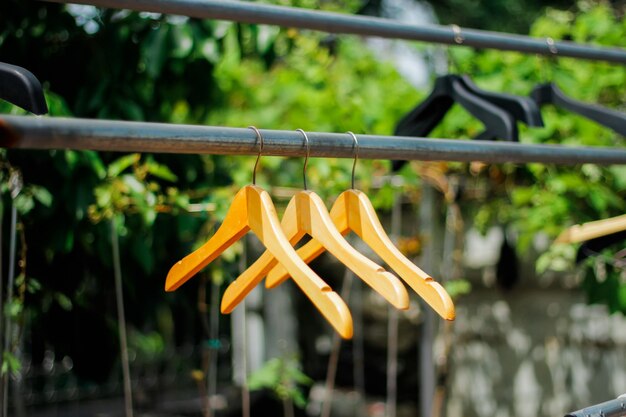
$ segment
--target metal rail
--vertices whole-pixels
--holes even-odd
[[[581,58],[626,64],[626,49],[598,47],[570,42],[555,42],[550,38],[539,38],[472,29],[462,29],[457,26],[425,25],[416,26],[388,19],[318,11],[298,8],[237,1],[207,0],[43,0],[60,3],[77,3],[112,8],[117,8],[160,13],[183,15],[195,18],[228,20],[249,23],[276,25],[285,27],[309,29],[332,33],[351,34],[418,41],[504,50],[546,55]]]
[[[615,417],[626,416],[626,394],[616,399],[595,405],[567,414],[565,417]]]
[[[239,128],[135,122],[29,116],[0,116],[0,147],[23,149],[86,149],[106,151],[146,152],[192,154],[198,153],[240,155],[258,155],[258,144],[254,131],[247,128]],[[359,158],[376,159],[470,161],[527,163],[532,162],[571,165],[585,163],[608,164],[626,164],[626,149],[594,147],[573,147],[514,143],[368,135],[359,135]],[[333,133],[307,132],[310,143],[310,157],[354,157],[354,140],[348,133]],[[303,157],[306,152],[301,133],[294,131],[262,130],[264,140],[263,155],[294,157]]]

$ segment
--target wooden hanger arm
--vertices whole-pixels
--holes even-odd
[[[626,214],[606,219],[586,223],[579,225],[575,225],[565,230],[559,235],[555,241],[555,243],[577,243],[593,239],[626,230]]]
[[[421,297],[442,317],[447,320],[453,320],[455,316],[454,304],[449,295],[442,286],[404,256],[391,241],[385,232],[369,200],[365,194],[356,190],[348,190],[338,197],[330,212],[330,216],[338,231],[344,234],[352,230],[363,240]],[[266,286],[272,288],[278,285],[290,276],[281,265],[278,265],[267,274]],[[298,254],[307,261],[312,259],[324,250],[319,242],[312,240],[298,250]]]
[[[281,265],[268,249],[258,259],[243,272],[227,287],[223,295],[221,303],[221,312],[227,314],[233,311],[234,309],[247,295],[268,273],[271,269],[279,266],[284,269],[284,266]],[[290,232],[285,235],[292,247],[303,238],[304,232],[297,231],[297,224],[290,225],[290,220],[284,218],[285,227]],[[290,209],[289,206],[285,214],[289,213]],[[295,203],[292,208],[295,210]]]
[[[173,265],[167,275],[165,286],[165,291],[174,291],[205,267],[222,253],[226,249],[243,236],[249,229],[247,222],[247,214],[246,193],[244,188],[237,193],[223,222],[214,235],[202,246]]]
[[[442,317],[447,320],[453,320],[455,316],[455,308],[450,296],[440,284],[434,281],[432,277],[418,267],[399,251],[390,239],[383,228],[367,195],[357,190],[349,190],[343,193],[347,207],[348,217],[348,223],[351,229],[382,258],[385,263],[392,269],[422,298]]]
[[[298,257],[294,249],[284,234],[272,203],[269,194],[255,186],[248,194],[248,211],[250,228],[278,261],[285,266],[299,287],[343,338],[351,338],[353,330],[352,318],[347,306],[341,298]]]
[[[326,251],[324,247],[318,242],[312,239],[296,251],[298,255],[304,262],[308,264]],[[290,277],[288,271],[280,264],[276,264],[267,274],[267,278],[265,282],[266,288],[271,289],[277,287]]]
[[[236,280],[229,285],[223,295],[221,303],[221,311],[226,314],[230,313],[267,274],[271,268],[279,265],[284,268],[276,259],[269,250],[266,250],[257,260],[238,276]],[[291,246],[300,241],[304,235],[304,232],[298,230],[298,225],[296,221],[296,209],[295,202],[290,202],[284,214],[281,226]],[[256,230],[262,230],[262,228]]]
[[[310,236],[324,246],[326,250],[332,254],[372,288],[398,309],[407,309],[409,304],[408,294],[403,284],[392,274],[388,272],[352,247],[338,231],[335,227],[326,207],[320,197],[315,193],[304,191],[295,195],[298,209],[298,217],[301,229],[305,230]]]
[[[330,214],[331,219],[335,227],[340,234],[344,236],[350,232],[348,225],[347,218],[344,211],[333,209],[342,205],[341,201],[344,197],[342,192],[334,204]],[[326,251],[323,245],[314,239],[312,239],[296,251],[302,260],[308,264]],[[289,278],[289,274],[283,265],[277,264],[267,275],[265,284],[267,288],[275,288]],[[283,216],[283,221],[286,219]]]
[[[268,272],[272,268],[278,264],[277,259],[269,251],[265,251],[260,258],[251,265],[231,283],[226,289],[222,297],[221,304],[221,313],[226,314],[231,313],[234,309],[259,283]]]

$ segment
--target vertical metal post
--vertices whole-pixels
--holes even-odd
[[[320,417],[330,417],[332,406],[332,400],[336,376],[341,345],[341,340],[337,332],[333,332],[332,343],[332,347],[327,368],[327,373],[325,385],[325,396]],[[350,296],[351,285],[354,277],[352,271],[346,268],[344,274],[340,297],[346,301],[349,300]]]
[[[354,331],[353,342],[353,376],[355,389],[359,396],[359,409],[356,415],[366,415],[366,411],[364,406],[365,402],[365,383],[364,360],[364,348],[363,305],[362,281],[357,279],[353,284],[352,305]]]
[[[14,171],[10,173],[9,184],[9,188],[12,200],[11,211],[9,261],[7,289],[7,304],[12,301],[13,296],[15,273],[15,267],[17,223],[17,209],[15,204],[15,200],[21,191],[23,183],[21,175],[19,171]],[[5,316],[5,326],[2,361],[5,355],[11,351],[10,344],[12,340],[12,318],[8,315]],[[9,399],[8,392],[10,377],[9,379],[10,370],[2,376],[2,397],[3,401],[2,406],[2,413],[3,417],[8,417],[8,405]]]
[[[209,358],[209,368],[207,374],[207,381],[208,409],[209,415],[213,416],[213,401],[216,395],[217,383],[217,371],[219,351],[220,347],[219,340],[219,307],[220,285],[211,276],[211,296],[209,334],[210,343]]]
[[[2,228],[4,213],[4,206],[0,200],[0,368],[4,359],[4,332],[3,334],[4,326],[4,292],[3,290],[4,278],[2,258],[2,244],[3,240],[2,238],[3,228]],[[0,405],[5,403],[4,390],[4,379],[0,374]],[[4,412],[4,404],[0,411],[0,417],[6,417],[6,413]]]
[[[388,306],[388,341],[387,345],[388,349],[387,358],[387,396],[386,413],[387,417],[395,417],[397,409],[397,380],[398,358],[398,328],[399,314],[397,309],[392,306]],[[396,192],[394,204],[392,210],[391,223],[391,237],[395,242],[399,238],[402,226],[402,192]]]
[[[247,337],[246,314],[246,299],[244,298],[238,307],[233,311],[231,320],[233,344],[233,378],[236,384],[241,385],[242,405],[242,417],[250,417],[250,401],[249,392],[247,384]],[[243,272],[247,266],[247,236],[244,236],[241,240],[243,246],[241,255],[239,259],[239,271]]]
[[[434,314],[430,308],[426,307],[422,309],[424,316],[422,331],[419,343],[419,370],[420,368],[419,384],[420,416],[425,417],[431,416],[433,408],[433,401],[435,393],[435,371],[433,353],[433,343],[435,328],[435,318]],[[419,211],[419,220],[422,236],[425,243],[423,247],[422,264],[426,271],[433,270],[435,263],[435,255],[434,238],[437,234],[435,229],[436,219],[436,193],[433,187],[424,183],[422,190],[422,199]]]
[[[117,314],[123,377],[124,387],[125,411],[126,417],[133,417],[133,411],[132,388],[129,362],[127,338],[126,323],[124,306],[122,282],[121,263],[116,221],[114,217],[110,222],[114,270],[114,276],[116,296]]]
[[[7,289],[7,304],[11,302],[13,297],[14,278],[15,266],[16,238],[17,210],[15,204],[12,204],[11,211],[10,241],[9,258],[9,265]],[[4,360],[4,356],[10,351],[10,345],[12,338],[12,318],[7,314],[5,318],[5,328],[2,360]],[[8,394],[10,369],[2,377],[2,397],[3,401],[2,408],[3,417],[8,417],[8,408],[9,398]]]

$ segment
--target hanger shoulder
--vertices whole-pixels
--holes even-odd
[[[480,97],[473,94],[466,88],[458,78],[452,80],[450,86],[454,100],[460,104],[470,113],[482,122],[490,132],[492,132],[496,137],[510,141],[518,141],[518,132],[516,123],[512,115],[506,111],[487,101]]]
[[[566,95],[553,83],[547,83],[535,87],[531,93],[531,98],[539,105],[549,103],[582,116],[612,130],[626,137],[626,114],[594,104],[582,102],[571,98]]]
[[[586,223],[579,225],[575,225],[565,230],[559,235],[555,241],[555,243],[577,243],[620,232],[626,230],[626,214],[606,219]]]
[[[351,338],[353,330],[352,319],[348,308],[342,299],[318,276],[299,258],[283,231],[270,197],[268,193],[254,186],[248,193],[248,211],[251,219],[250,228],[261,240],[274,257],[285,267],[296,283],[324,316],[343,338]]]
[[[0,62],[0,99],[3,99],[32,113],[39,115],[47,113],[48,109],[40,81],[29,71],[22,67]]]
[[[449,96],[443,88],[442,83],[437,80],[435,83],[435,87],[429,96],[421,102],[401,119],[395,127],[394,135],[401,136],[406,136],[425,137],[438,125],[450,109],[454,103],[453,99]]]
[[[230,313],[268,273],[273,268],[282,268],[288,277],[286,269],[276,259],[269,250],[266,250],[258,259],[237,277],[226,289],[223,295],[221,303],[221,311],[226,314]],[[299,233],[295,220],[295,203],[290,202],[285,211],[281,225],[283,231],[291,246],[295,245],[303,236],[304,233]],[[257,230],[262,229],[262,225],[254,228]]]
[[[343,236],[350,232],[347,221],[346,210],[343,210],[344,204],[342,203],[345,197],[342,192],[335,202],[329,214],[335,227],[339,233]],[[296,251],[302,260],[308,264],[326,251],[323,245],[314,239],[312,239]],[[275,288],[289,278],[289,275],[283,266],[278,264],[267,274],[266,285],[267,288]]]
[[[227,248],[242,237],[249,229],[247,218],[247,191],[245,186],[236,195],[224,220],[219,228],[213,236],[202,246],[173,265],[167,275],[165,287],[165,291],[174,291],[206,266],[216,258]]]
[[[352,247],[339,232],[335,227],[323,202],[317,194],[309,191],[303,191],[296,195],[298,210],[298,218],[301,228],[322,245],[340,261],[394,306],[400,309],[407,309],[409,301],[407,291],[399,280],[392,274],[388,272]]]
[[[476,85],[468,75],[462,75],[458,77],[468,91],[477,96],[503,109],[512,115],[515,119],[523,122],[530,126],[543,127],[544,125],[541,113],[539,107],[531,98],[523,96],[517,96],[512,94],[500,93],[484,90]]]
[[[399,251],[388,236],[383,228],[369,199],[365,193],[357,190],[349,190],[344,192],[347,205],[349,227],[365,242],[421,297],[442,317],[447,320],[452,320],[456,317],[454,305],[449,295],[442,286],[429,275],[418,267]]]

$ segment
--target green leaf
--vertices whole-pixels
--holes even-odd
[[[71,299],[62,293],[58,292],[54,294],[54,297],[56,301],[63,310],[67,311],[71,311],[73,307],[72,301],[70,300]]]
[[[18,212],[22,215],[28,214],[32,210],[34,206],[34,200],[32,196],[22,193],[17,196],[14,201],[15,206]]]
[[[142,195],[146,190],[145,184],[137,179],[138,178],[131,174],[126,174],[121,177],[122,182],[127,186],[128,186],[131,191],[132,192],[137,194]]]
[[[107,172],[109,177],[116,177],[122,172],[131,166],[139,162],[141,155],[137,153],[126,155],[112,162],[108,167]]]
[[[153,29],[147,38],[145,44],[145,48],[142,48],[142,53],[148,75],[152,78],[156,78],[161,72],[166,61],[169,50],[168,44],[170,25],[160,25],[157,29]]]
[[[17,357],[8,351],[4,351],[3,358],[1,370],[1,374],[4,375],[7,373],[15,374],[20,371],[22,366],[20,362]]]
[[[107,173],[106,169],[98,153],[93,151],[88,151],[82,151],[83,157],[88,161],[89,165],[93,170],[98,178],[98,179],[102,180],[106,177]]]
[[[35,293],[39,291],[42,287],[41,283],[37,280],[31,277],[32,278],[28,278],[27,283],[27,289],[30,294]]]
[[[108,184],[105,186],[97,187],[94,191],[95,196],[98,207],[103,208],[110,206],[112,201],[112,190]]]
[[[12,299],[11,301],[6,303],[5,308],[5,314],[10,317],[14,319],[18,317],[21,313],[23,310],[23,305],[21,301],[17,299]]]
[[[472,287],[470,282],[466,280],[453,280],[451,281],[445,282],[444,286],[449,295],[454,299],[460,296],[465,295],[471,292]]]
[[[189,55],[192,50],[194,42],[193,39],[193,35],[191,27],[187,24],[181,24],[172,26],[171,31],[172,37],[173,47],[171,51],[172,56],[178,58],[184,58]]]
[[[147,162],[146,165],[148,172],[158,178],[171,182],[175,182],[179,179],[177,177],[166,165],[160,164],[152,160]]]
[[[46,188],[37,186],[32,186],[30,190],[34,198],[46,207],[51,207],[53,199],[52,195]]]

